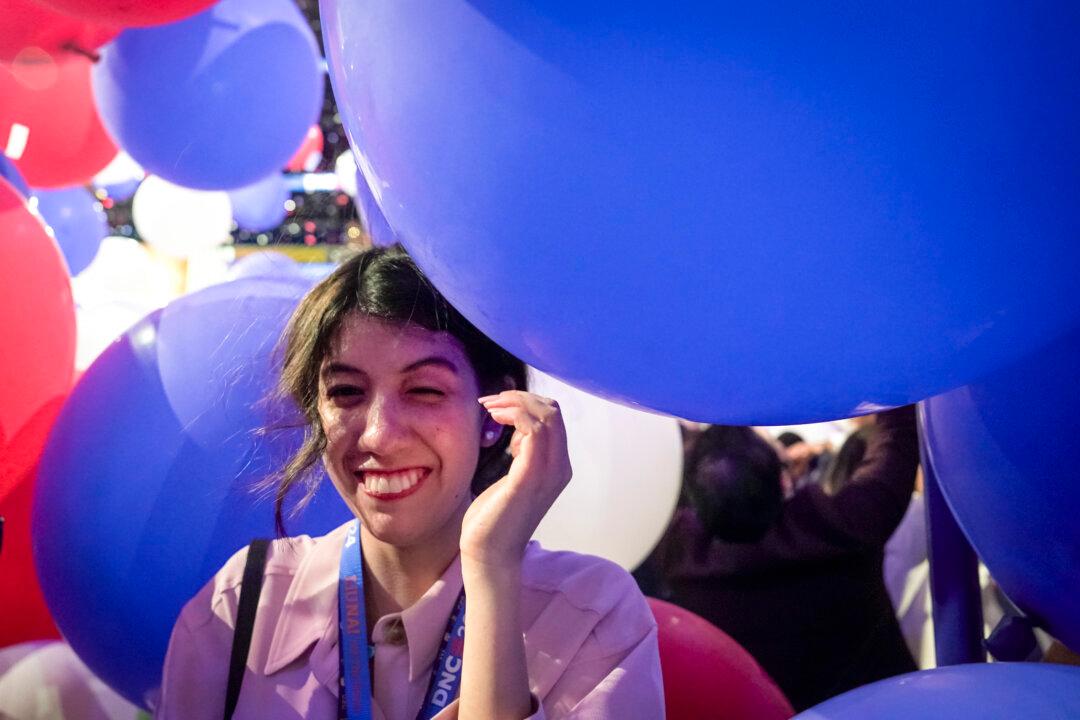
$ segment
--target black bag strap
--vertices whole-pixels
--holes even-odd
[[[230,720],[237,706],[250,647],[261,588],[263,583],[265,564],[269,543],[267,539],[256,539],[250,543],[242,580],[230,659],[230,664],[224,716],[225,720]]]

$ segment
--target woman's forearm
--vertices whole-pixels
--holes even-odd
[[[462,571],[466,597],[465,638],[459,712],[460,720],[521,720],[533,713],[520,618],[521,566],[506,567],[482,565],[468,562],[463,558]]]

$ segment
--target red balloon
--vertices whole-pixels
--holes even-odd
[[[176,21],[188,17],[204,10],[217,2],[217,0],[141,0],[137,3],[130,0],[40,0],[41,4],[71,16],[96,23],[117,25],[128,27],[157,25]]]
[[[0,501],[36,463],[59,402],[68,394],[73,381],[75,354],[75,312],[67,270],[59,249],[42,224],[29,210],[24,199],[9,183],[0,178],[0,299]]]
[[[318,125],[313,125],[308,131],[300,146],[286,165],[285,169],[290,172],[314,171],[321,159],[324,146],[324,138],[321,129]]]
[[[786,720],[796,714],[782,692],[748,652],[725,633],[701,617],[674,605],[654,598],[647,598],[658,625],[658,638],[665,694],[666,714],[669,720],[699,720],[703,718],[717,718],[723,720]]]
[[[73,53],[90,53],[113,38],[119,31],[119,27],[91,24],[42,6],[30,0],[3,0],[3,9],[0,13],[0,62],[11,62],[17,59],[34,59],[38,55],[52,56],[56,61]]]
[[[99,118],[91,89],[90,78],[91,63],[86,57],[72,55],[56,63],[45,57],[41,63],[19,63],[0,67],[0,147],[14,162],[30,186],[41,188],[61,187],[86,183],[115,157],[118,151]]]
[[[33,492],[33,472],[27,474],[13,491],[0,502],[0,516],[4,517],[3,546],[0,555],[0,648],[33,640],[56,639],[60,636],[43,597],[33,560],[30,529]]]

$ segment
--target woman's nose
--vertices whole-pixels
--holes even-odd
[[[377,455],[384,455],[394,452],[408,433],[408,427],[402,410],[391,398],[374,397],[368,406],[364,427],[359,439],[360,450]]]

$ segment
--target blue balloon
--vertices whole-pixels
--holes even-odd
[[[105,213],[97,199],[81,186],[53,190],[38,189],[32,193],[37,202],[36,209],[52,231],[66,261],[70,275],[75,276],[88,266],[96,256],[102,240],[109,234],[109,224]]]
[[[284,278],[298,281],[303,277],[300,264],[287,255],[273,250],[265,250],[250,253],[235,261],[229,268],[227,272],[228,279],[233,280],[248,278]]]
[[[118,202],[122,202],[132,198],[142,181],[142,179],[132,179],[120,182],[102,185],[97,186],[104,190],[109,197]]]
[[[978,378],[1080,323],[1075,281],[1080,275],[1080,82],[1080,4],[1057,2],[1037,13],[1019,5],[920,2],[889,5],[707,2],[533,3],[486,0],[321,0],[321,15],[332,82],[344,124],[389,225],[448,299],[479,327],[532,365],[595,393],[694,419],[744,424],[782,424],[841,417],[918,400]]]
[[[122,147],[149,172],[183,186],[202,189],[229,189],[248,185],[283,167],[320,114],[324,83],[316,39],[293,0],[223,0],[206,11],[182,21],[149,28],[128,29],[105,47],[93,73],[94,94],[103,122]]]
[[[286,180],[281,172],[276,172],[253,184],[229,191],[229,195],[232,206],[234,219],[239,227],[254,232],[268,231],[278,227],[286,217],[285,203],[291,196]]]
[[[977,718],[981,720],[1063,720],[1080,717],[1080,668],[1040,663],[996,663],[949,666],[903,675],[876,682],[842,694],[795,716],[794,720],[954,720],[960,718]]]
[[[134,703],[146,705],[146,693],[159,686],[168,637],[181,608],[234,552],[256,537],[273,537],[272,499],[252,493],[252,484],[278,468],[302,440],[302,431],[294,426],[260,435],[256,430],[294,419],[286,405],[263,402],[276,377],[272,350],[289,315],[307,286],[305,282],[242,280],[211,287],[180,299],[140,321],[104,351],[81,378],[53,428],[39,468],[32,526],[36,565],[45,598],[62,633],[93,672]],[[302,517],[288,524],[291,533],[321,534],[347,520],[350,514],[327,481]]]
[[[386,220],[373,194],[368,186],[367,181],[362,172],[357,170],[357,191],[354,199],[356,210],[362,224],[374,246],[390,246],[396,244],[398,241]]]
[[[1080,462],[1080,417],[1080,385],[1075,378],[1080,362],[1080,330],[1065,337],[1025,359],[978,382],[925,401],[922,405],[923,427],[929,458],[947,502],[981,559],[1009,598],[1041,625],[1072,648],[1080,648],[1080,485],[1076,480]]]
[[[25,197],[29,197],[31,193],[29,187],[14,162],[0,152],[0,176],[8,182]]]

